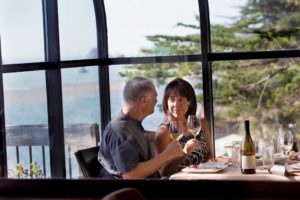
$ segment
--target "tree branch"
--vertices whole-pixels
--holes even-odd
[[[240,89],[245,90],[249,92],[253,90],[259,85],[267,81],[279,73],[280,73],[285,70],[291,65],[289,64],[288,64],[284,66],[280,68],[279,68],[260,80],[258,82],[250,84],[244,86],[240,86]]]
[[[267,80],[266,80],[262,91],[260,95],[257,107],[255,111],[255,115],[257,113],[260,108],[263,97],[263,95],[265,91],[266,87],[268,83],[271,78],[269,74],[267,77]]]

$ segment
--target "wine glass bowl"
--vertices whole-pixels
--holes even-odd
[[[285,156],[287,156],[288,151],[290,151],[292,147],[293,143],[293,136],[291,132],[289,131],[284,131],[279,135],[280,139],[280,147],[282,151],[283,151]]]
[[[176,141],[180,140],[180,139],[183,135],[183,127],[182,122],[178,121],[170,121],[169,126],[169,130],[171,134],[171,138],[174,140],[178,140]]]
[[[261,138],[259,138],[254,141],[255,151],[255,157],[256,159],[260,159],[262,157],[263,149],[263,139]]]
[[[195,138],[196,136],[200,131],[201,127],[200,122],[196,116],[197,115],[189,115],[188,118],[188,125],[189,131]]]

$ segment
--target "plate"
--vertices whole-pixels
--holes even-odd
[[[229,166],[229,164],[228,163],[220,162],[205,162],[207,163],[202,163],[198,165],[195,167],[186,167],[181,170],[182,172],[191,173],[216,173],[222,170],[223,170]]]
[[[287,168],[286,168],[288,172],[294,175],[300,175],[300,163],[298,162],[296,163],[294,163],[287,166]]]
[[[293,164],[293,169],[298,170],[300,170],[300,164],[298,163],[294,165]]]

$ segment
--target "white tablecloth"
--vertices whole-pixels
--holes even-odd
[[[264,169],[257,168],[255,174],[242,174],[240,169],[239,167],[231,166],[223,170],[216,173],[192,173],[180,172],[175,174],[170,177],[170,180],[243,180],[247,181],[258,180],[266,181],[264,180],[279,181],[300,181],[300,176],[294,176],[288,177],[284,176],[284,166],[282,165],[274,165],[272,169],[271,170],[272,174],[271,174],[266,170],[262,170]]]

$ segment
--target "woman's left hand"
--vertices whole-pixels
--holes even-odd
[[[226,163],[231,162],[231,158],[221,157],[217,157],[215,158],[209,159],[209,161],[214,162],[222,162]]]
[[[190,154],[193,150],[199,148],[200,146],[200,145],[199,141],[195,139],[192,139],[188,141],[187,142],[184,147],[183,150],[186,154]]]

